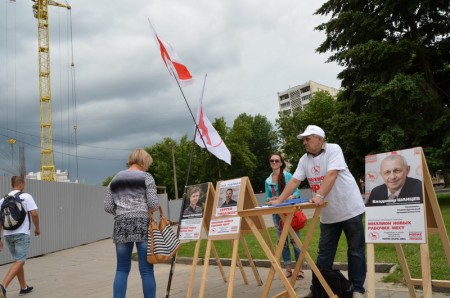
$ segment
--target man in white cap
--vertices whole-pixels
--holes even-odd
[[[307,152],[300,159],[293,177],[288,183],[279,197],[272,200],[272,204],[282,203],[288,198],[304,179],[308,180],[312,193],[311,201],[320,207],[325,201],[329,204],[321,211],[320,222],[321,228],[317,261],[318,269],[332,269],[335,256],[340,237],[343,231],[346,237],[348,249],[348,276],[354,287],[353,297],[364,297],[364,285],[366,274],[365,239],[363,223],[363,216],[365,207],[356,181],[348,169],[342,150],[338,144],[325,143],[325,132],[317,125],[308,125],[304,132],[296,137],[302,141]],[[311,291],[304,297],[312,297]]]

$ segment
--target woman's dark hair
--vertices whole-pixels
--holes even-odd
[[[280,173],[278,177],[278,181],[277,181],[279,193],[281,194],[283,191],[286,185],[285,177],[283,172],[286,167],[286,164],[280,152],[274,152],[270,155],[269,160],[273,157],[271,156],[278,155],[280,158],[281,164],[280,169]]]

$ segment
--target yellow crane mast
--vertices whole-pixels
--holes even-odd
[[[49,26],[48,17],[48,6],[51,5],[71,9],[70,5],[63,4],[50,0],[31,0],[34,2],[33,9],[34,16],[38,21],[38,45],[39,67],[39,85],[40,107],[40,126],[41,148],[41,180],[55,181],[55,170],[53,154],[52,135],[51,99],[50,68]]]

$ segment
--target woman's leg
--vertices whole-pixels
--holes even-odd
[[[299,247],[295,241],[289,235],[290,239],[290,242],[292,246],[294,251],[295,261],[296,262],[297,262],[301,253],[301,251]],[[297,276],[297,279],[302,279],[304,278],[304,274],[302,270],[302,267],[300,267],[300,270]],[[296,234],[299,239],[300,239],[300,231],[295,231]]]
[[[144,298],[152,298],[156,297],[156,285],[154,273],[154,265],[147,262],[147,246],[148,246],[147,242],[136,242],[137,249],[138,253],[138,259],[140,275],[141,275]]]
[[[288,272],[287,272],[288,274],[291,270],[291,256],[289,248],[289,243],[287,238],[286,240],[283,247],[282,254],[283,264]],[[282,230],[280,223],[281,219],[279,215],[277,214],[273,214],[273,216],[274,226],[279,240]]]
[[[133,241],[128,243],[116,243],[116,252],[117,264],[115,277],[113,287],[113,298],[126,298],[127,283],[128,277],[130,271],[131,265],[131,258],[132,250],[134,245]]]
[[[298,260],[301,253],[301,251],[296,242],[289,236],[290,237],[290,241],[293,247],[294,251],[295,258],[296,262]],[[301,239],[300,236],[300,231],[295,231],[295,232],[299,239]]]

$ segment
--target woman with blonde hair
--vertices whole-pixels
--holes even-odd
[[[125,298],[126,294],[128,277],[131,267],[131,258],[134,245],[137,247],[139,270],[142,282],[143,292],[145,298],[151,298],[156,297],[156,285],[153,268],[153,264],[147,263],[147,246],[149,219],[149,212],[158,210],[159,204],[154,178],[147,171],[153,162],[152,156],[143,149],[138,148],[131,153],[128,159],[128,169],[118,172],[111,181],[107,189],[107,193],[104,205],[105,211],[114,215],[114,224],[113,241],[116,247],[117,267],[113,287],[113,298]]]

